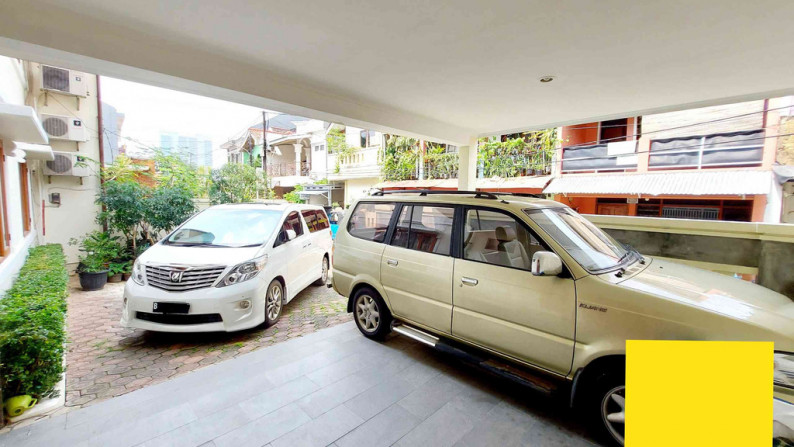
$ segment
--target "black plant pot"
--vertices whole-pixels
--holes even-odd
[[[99,272],[78,272],[81,288],[86,291],[92,291],[99,290],[103,288],[107,282],[108,278],[108,270],[104,270]]]

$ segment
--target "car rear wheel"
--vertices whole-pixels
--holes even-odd
[[[317,286],[323,286],[327,284],[328,277],[329,271],[329,261],[327,256],[324,256],[322,263],[322,271],[321,276],[314,284]]]
[[[268,287],[265,298],[265,327],[269,327],[276,323],[280,317],[283,309],[284,290],[281,282],[276,279],[274,279]]]
[[[366,287],[357,291],[354,297],[353,307],[354,319],[359,330],[367,337],[373,339],[383,339],[391,330],[392,317],[384,301],[376,291],[368,287]]]

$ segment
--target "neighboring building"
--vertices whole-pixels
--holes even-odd
[[[57,243],[62,244],[69,263],[77,263],[78,247],[68,246],[68,240],[100,227],[94,222],[99,208],[94,202],[99,188],[98,167],[87,160],[100,160],[95,76],[0,56],[0,144],[2,151],[0,162],[0,225],[2,232],[0,247],[0,291],[7,289],[24,261],[29,247],[36,244]],[[84,161],[89,167],[74,164],[78,161]]]
[[[789,102],[789,98],[778,98],[584,124],[560,128],[561,139],[564,143],[558,154],[555,178],[544,191],[582,213],[655,217],[764,222],[781,222],[782,188],[772,171],[778,145],[777,137],[781,120],[780,104]]]
[[[102,137],[104,160],[105,164],[112,164],[120,153],[122,153],[123,147],[120,143],[120,137],[125,115],[117,111],[117,109],[108,103],[101,102],[102,120],[102,129],[103,133]]]
[[[178,156],[185,162],[195,167],[213,167],[212,142],[210,138],[204,136],[192,135],[184,135],[172,132],[162,132],[160,135],[160,150],[166,155],[174,155]]]
[[[381,133],[348,126],[340,126],[345,131],[345,141],[348,146],[356,148],[352,154],[347,156],[341,156],[337,154],[328,154],[326,167],[329,181],[342,187],[344,191],[343,200],[333,200],[343,206],[348,206],[359,198],[369,195],[379,182],[381,174],[381,168],[380,164],[385,143],[385,136]]]

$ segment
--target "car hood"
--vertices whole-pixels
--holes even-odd
[[[213,247],[189,247],[169,245],[158,243],[147,250],[139,257],[139,261],[145,264],[173,264],[197,266],[202,265],[215,265],[232,266],[244,262],[257,256],[261,251],[261,247],[245,247],[235,248]]]
[[[750,282],[713,272],[659,259],[653,259],[649,266],[638,274],[620,283],[621,286],[700,308],[769,329],[794,339],[794,302],[786,296]]]

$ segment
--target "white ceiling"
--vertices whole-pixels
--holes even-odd
[[[613,117],[794,93],[793,27],[794,1],[699,0],[627,1],[328,0],[316,1],[195,0],[187,1],[28,0],[4,3],[0,26],[0,53],[27,57],[138,81],[144,81],[309,116],[464,143],[472,136]],[[554,82],[541,85],[539,76],[556,75]]]

